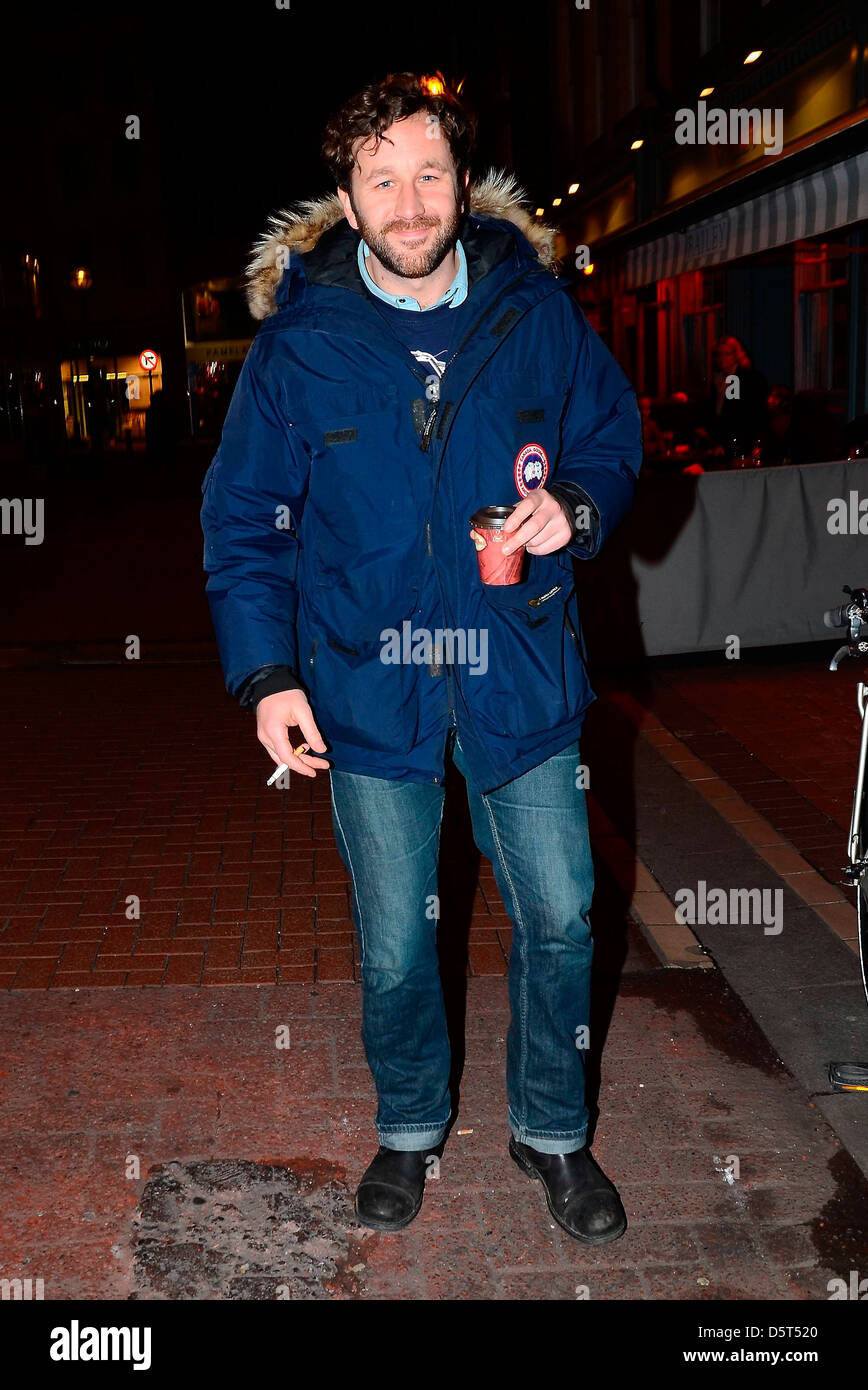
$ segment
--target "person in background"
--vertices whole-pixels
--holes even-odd
[[[868,457],[868,415],[864,414],[855,418],[845,425],[842,434],[842,451],[859,450],[859,457]]]
[[[652,417],[652,403],[649,396],[641,396],[638,401],[642,425],[643,451],[643,465],[652,465],[663,457],[665,450],[665,443],[662,431],[657,423]]]
[[[792,463],[796,465],[838,459],[846,456],[847,447],[841,427],[829,407],[826,393],[817,391],[805,391],[794,393],[785,385],[775,384],[768,394],[768,426],[762,437],[764,463],[770,464]]]
[[[175,435],[172,407],[162,390],[155,390],[146,414],[145,426],[146,440],[146,454],[152,479],[162,485],[172,475],[174,464]]]
[[[767,414],[766,399],[768,392],[767,378],[753,367],[745,350],[737,338],[727,335],[716,342],[712,350],[712,382],[708,400],[708,425],[709,433],[717,446],[723,448],[730,456],[734,440],[749,450],[754,440],[763,436],[767,428]]]
[[[776,384],[771,389],[767,398],[768,420],[768,427],[763,437],[763,458],[766,465],[778,465],[787,464],[792,461],[792,424],[793,402],[792,392],[784,384]]]
[[[98,366],[92,366],[89,375],[88,388],[85,403],[87,423],[90,439],[91,456],[97,460],[101,460],[106,446],[106,437],[110,423],[110,405],[105,368]]]

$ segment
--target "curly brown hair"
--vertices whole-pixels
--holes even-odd
[[[409,72],[390,75],[363,88],[329,119],[323,137],[322,155],[338,188],[349,192],[352,169],[356,167],[355,150],[360,139],[364,143],[373,136],[378,147],[385,131],[394,123],[420,112],[435,116],[448,143],[456,168],[459,190],[463,185],[463,175],[470,167],[476,139],[476,118],[463,101],[440,80],[434,80]]]

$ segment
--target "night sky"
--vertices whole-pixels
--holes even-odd
[[[35,7],[5,19],[0,71],[13,138],[7,148],[5,184],[12,194],[16,234],[40,233],[55,221],[58,186],[79,180],[96,217],[111,189],[87,184],[89,149],[111,127],[120,141],[126,114],[142,112],[142,158],[158,157],[159,191],[153,209],[153,236],[167,235],[171,278],[182,285],[202,276],[238,273],[269,213],[297,199],[332,191],[319,153],[321,133],[330,111],[368,82],[393,70],[440,71],[454,84],[465,77],[463,93],[481,117],[477,172],[493,162],[513,168],[535,199],[548,190],[547,37],[541,9],[518,8],[518,23],[503,6],[446,3],[435,6],[326,4],[323,0],[293,0],[288,12],[262,0],[241,3],[225,5],[170,5]]]

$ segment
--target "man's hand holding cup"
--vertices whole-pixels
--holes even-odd
[[[510,539],[503,542],[501,553],[505,557],[524,544],[529,554],[542,555],[551,553],[562,548],[571,541],[573,532],[571,525],[560,502],[543,488],[538,488],[517,504],[502,528],[504,536],[510,533]]]

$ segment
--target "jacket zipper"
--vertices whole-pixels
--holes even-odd
[[[479,328],[484,320],[497,306],[513,287],[524,279],[524,273],[506,285],[494,301],[488,305],[448,359],[438,381],[438,394],[424,425],[420,442],[421,452],[428,452],[431,442],[440,404],[442,400],[443,383],[448,369]],[[446,673],[449,708],[449,727],[457,729],[457,721],[454,707],[452,685],[452,674],[447,665]],[[425,527],[427,552],[430,558],[434,557],[432,544],[430,520],[426,520]],[[444,615],[446,615],[445,601],[439,573],[435,559],[435,569]],[[414,374],[427,385],[427,380],[418,372]],[[434,777],[433,782],[438,783],[441,779]]]
[[[447,684],[447,689],[449,704],[449,726],[454,729],[457,729],[457,721],[454,708],[452,681],[452,674],[448,663],[445,669]]]
[[[449,726],[453,728],[457,727],[452,694],[452,679],[448,663],[445,663],[445,672],[447,684],[447,693],[449,705]],[[427,555],[433,559],[433,552],[430,519],[426,519],[425,524],[426,547]],[[431,675],[440,674],[440,663],[432,659],[431,668]],[[438,585],[441,595],[441,605],[443,603],[442,585],[440,587],[439,574],[437,574]],[[443,610],[445,616],[445,604]]]
[[[484,319],[489,316],[511,289],[525,278],[524,273],[505,286],[495,300],[487,306],[466,334],[445,364],[443,372],[439,376],[437,397],[425,422],[420,442],[420,450],[427,453],[433,436],[433,431],[438,415],[440,404],[443,398],[442,388],[448,369],[480,327]],[[415,375],[427,385],[427,381],[418,371]]]
[[[561,585],[557,585],[543,595],[527,600],[528,606],[538,606],[558,592],[559,592],[562,586]]]
[[[420,443],[420,448],[424,453],[429,450],[434,425],[436,421],[439,405],[439,401],[433,403],[431,411],[426,420],[423,430]]]
[[[443,399],[442,388],[448,369],[479,328],[486,317],[493,311],[515,284],[520,283],[524,278],[523,274],[506,285],[494,301],[486,308],[466,334],[447,361],[439,378],[437,400],[432,403],[432,408],[425,422],[419,448],[425,453],[429,449],[440,403]],[[447,665],[446,673],[449,708],[449,727],[457,729],[457,721],[453,701],[452,674]],[[430,518],[425,522],[427,551],[428,555],[433,558],[434,554],[432,544]],[[446,615],[445,599],[435,559],[435,569],[444,615]],[[424,380],[420,373],[416,373],[420,380]],[[435,777],[434,782],[440,781]]]

